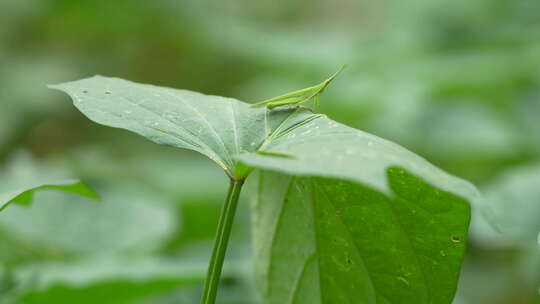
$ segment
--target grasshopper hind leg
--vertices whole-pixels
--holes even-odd
[[[313,99],[314,99],[314,104],[317,106],[319,106],[319,99],[318,95],[319,94],[315,95]]]

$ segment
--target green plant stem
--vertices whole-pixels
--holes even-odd
[[[224,260],[236,211],[239,197],[244,180],[232,180],[231,178],[227,198],[221,212],[213,249],[201,299],[201,304],[214,304],[216,299],[217,291],[221,275]]]

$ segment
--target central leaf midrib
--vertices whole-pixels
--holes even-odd
[[[299,291],[299,285],[304,276],[306,272],[306,269],[309,264],[312,260],[317,258],[317,252],[315,251],[309,255],[305,260],[294,283],[292,284],[294,285],[289,302],[290,304],[294,304],[295,301]]]
[[[190,141],[185,139],[185,138],[175,134],[171,134],[171,132],[167,132],[159,128],[152,126],[144,126],[172,136],[176,137],[185,142],[196,147],[198,146],[204,150],[202,151],[198,151],[204,154],[221,167],[228,172],[231,170],[220,160],[216,159],[208,154],[211,152],[215,155],[219,155],[211,148],[205,143],[201,141],[197,144],[190,143]],[[131,104],[136,106],[160,118],[178,127],[193,138],[198,139],[198,137],[189,130],[177,124],[176,122],[172,121],[164,116],[148,107],[143,104],[136,102],[132,100],[127,96],[119,96]],[[119,117],[122,117],[114,112],[108,112],[102,111],[105,113],[110,113]],[[205,152],[205,150],[209,152]]]
[[[279,211],[278,217],[277,217],[275,226],[274,231],[272,235],[272,239],[270,241],[270,247],[269,247],[271,251],[270,256],[270,260],[268,266],[268,275],[270,278],[272,271],[273,273],[272,269],[273,261],[276,260],[272,258],[272,253],[276,240],[278,231],[279,231],[281,222],[285,212],[284,211],[286,203],[286,199],[285,199],[288,195],[294,182],[294,177],[291,177],[291,178],[288,185],[287,184],[287,189],[284,194],[284,196],[282,200],[283,202]],[[271,284],[268,284],[266,292],[267,295],[270,295],[271,288]]]
[[[297,123],[284,130],[281,130],[281,127],[287,123],[298,111],[299,111],[300,107],[293,112],[285,119],[273,130],[267,135],[261,144],[254,152],[263,151],[264,148],[275,140],[291,132],[295,129],[304,125],[316,119],[325,116],[322,114],[315,114],[309,117],[304,120]],[[266,125],[266,119],[265,120],[265,133],[267,129],[268,129]],[[266,112],[264,117],[266,118]]]
[[[194,112],[198,116],[202,119],[202,120],[207,126],[213,134],[212,138],[213,137],[222,147],[227,154],[227,162],[230,167],[229,169],[232,170],[234,165],[234,161],[232,157],[232,154],[227,147],[213,126],[204,115],[197,110],[197,109],[187,102],[181,98],[171,93],[166,90],[164,90],[167,96],[179,101]],[[161,99],[166,102],[171,103],[171,102],[165,99]],[[143,87],[144,89],[149,90],[149,88]],[[172,124],[177,125],[176,122]]]
[[[241,153],[240,148],[238,140],[238,131],[236,121],[236,113],[235,108],[232,100],[229,101],[229,106],[231,114],[231,120],[233,131],[235,143],[236,150],[236,154]]]

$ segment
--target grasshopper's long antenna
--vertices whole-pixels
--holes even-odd
[[[327,85],[335,79],[347,66],[347,64],[344,64],[333,74],[326,80],[323,82]]]
[[[337,71],[324,81],[318,85],[319,89],[311,96],[310,95],[309,99],[314,98],[323,93],[327,86],[347,67],[347,65],[345,64],[341,66]],[[316,104],[318,104],[318,100],[314,100]]]

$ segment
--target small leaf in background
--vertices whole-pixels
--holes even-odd
[[[474,211],[475,216],[472,222],[470,238],[475,247],[476,255],[472,254],[463,274],[464,278],[460,283],[460,290],[464,296],[474,303],[482,300],[493,301],[503,298],[507,299],[504,303],[536,303],[538,299],[536,294],[540,283],[540,254],[537,244],[538,232],[540,228],[539,216],[540,212],[540,167],[538,163],[533,163],[526,165],[513,167],[501,172],[482,188],[484,195],[477,205]],[[523,299],[519,301],[513,297],[521,294]],[[491,284],[487,285],[482,282],[490,280]]]
[[[15,203],[23,205],[28,205],[33,201],[34,192],[42,190],[57,190],[80,195],[95,199],[99,198],[96,193],[95,193],[83,183],[77,180],[69,180],[67,181],[59,181],[29,186],[23,188],[15,189],[12,191],[6,193],[0,194],[0,211],[6,208],[10,203]]]
[[[69,198],[50,193],[39,197],[44,202],[28,210],[19,208],[6,210],[5,217],[0,217],[0,227],[37,246],[48,248],[48,252],[56,253],[56,255],[75,254],[80,255],[124,253],[135,251],[140,255],[155,251],[168,240],[177,223],[174,219],[173,209],[157,195],[152,195],[139,189],[117,186],[108,189],[102,187],[100,191],[103,195],[103,201],[98,204],[93,204],[86,198]]]
[[[540,214],[540,164],[531,164],[505,171],[498,175],[485,187],[483,191],[485,195],[482,206],[491,223],[499,232],[495,237],[509,245],[515,245],[531,243],[537,238],[537,234],[540,229],[540,221],[537,219]]]
[[[103,201],[96,203],[90,197],[67,195],[51,191],[37,191],[36,200],[40,202],[31,208],[8,208],[0,214],[0,230],[3,235],[9,235],[14,242],[11,246],[27,251],[29,255],[39,259],[63,260],[67,256],[86,256],[94,254],[117,254],[136,250],[138,255],[154,251],[169,240],[171,234],[181,222],[176,220],[172,206],[168,205],[167,199],[141,185],[123,183],[121,178],[96,187],[103,196]],[[0,179],[7,181],[1,187],[21,187],[25,184],[71,175],[66,167],[36,160],[25,153],[18,153],[0,173]],[[2,242],[9,242],[3,238]],[[90,176],[84,172],[85,177]]]
[[[0,211],[4,210],[9,204],[14,203],[25,205],[29,205],[33,200],[35,192],[45,192],[48,190],[55,190],[73,194],[94,199],[99,199],[98,195],[81,181],[67,177],[70,175],[59,170],[48,168],[40,164],[26,152],[19,152],[12,157],[6,166],[2,166],[0,170]]]

